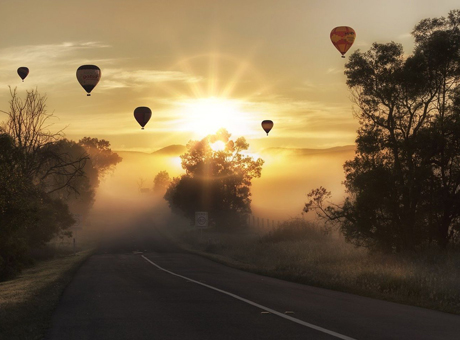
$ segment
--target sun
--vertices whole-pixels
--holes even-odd
[[[179,103],[182,117],[185,124],[184,129],[194,132],[195,137],[199,138],[203,138],[208,135],[217,132],[220,128],[224,128],[232,134],[243,135],[251,130],[251,115],[246,112],[243,107],[243,103],[237,100],[215,97],[210,97],[206,98],[200,98],[183,101]]]

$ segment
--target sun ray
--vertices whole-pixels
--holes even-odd
[[[218,84],[219,80],[218,75],[218,54],[216,53],[211,53],[209,57],[210,61],[209,62],[208,81],[207,79],[208,87],[207,92],[208,96],[214,96],[217,94],[216,91],[218,88]]]
[[[265,83],[260,75],[250,61],[254,54],[256,53],[257,47],[255,47],[251,52],[247,58],[238,62],[238,67],[231,78],[227,83],[227,84],[220,94],[221,96],[226,97],[230,96],[234,89],[237,85],[241,78],[243,74],[247,73],[250,70],[258,79],[261,84]]]

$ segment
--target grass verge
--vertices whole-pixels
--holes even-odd
[[[16,278],[12,280],[0,283],[0,339],[17,340],[29,340],[42,339],[45,335],[50,323],[51,317],[62,293],[73,277],[76,271],[87,258],[91,256],[94,250],[87,250],[76,254],[51,260],[40,262],[33,267],[25,270]]]
[[[190,232],[175,235],[178,245],[184,249],[236,268],[295,282],[411,305],[423,307],[460,315],[460,254],[459,250],[441,251],[434,249],[429,249],[421,253],[392,254],[370,253],[365,249],[357,248],[343,241],[340,237],[322,234],[319,229],[303,221],[296,220],[287,222],[278,229],[264,235],[253,232],[233,234],[225,234],[207,231],[202,234]]]

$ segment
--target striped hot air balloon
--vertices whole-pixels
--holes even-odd
[[[332,42],[337,49],[342,55],[342,58],[345,58],[345,54],[353,44],[356,37],[356,33],[351,27],[345,26],[340,26],[333,29],[330,34],[330,38]]]

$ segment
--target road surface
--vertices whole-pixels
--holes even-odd
[[[342,293],[283,281],[233,269],[195,255],[182,252],[158,234],[154,240],[122,238],[103,247],[82,266],[64,293],[53,317],[52,326],[47,335],[46,340],[83,339],[201,339],[371,339],[460,339],[460,316]]]

